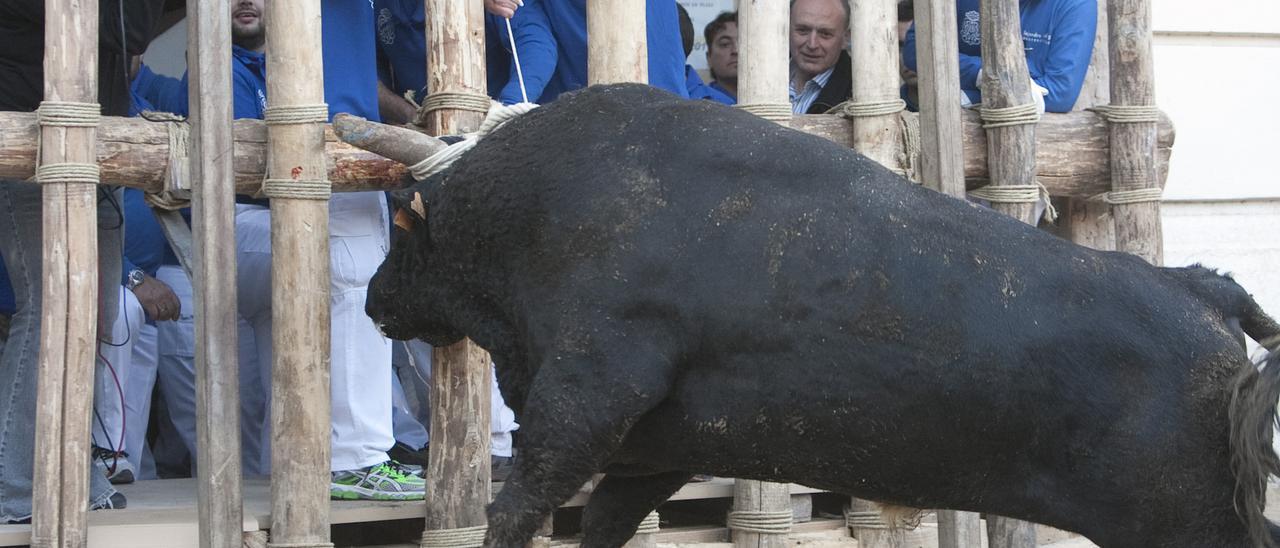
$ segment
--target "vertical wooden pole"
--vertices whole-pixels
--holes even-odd
[[[958,50],[955,46],[958,42],[955,0],[923,0],[915,5],[915,16],[921,122],[921,182],[930,188],[963,199],[965,188],[963,168],[963,140],[960,103]]]
[[[627,82],[648,83],[648,61],[646,31],[646,9],[644,0],[589,0],[587,4],[588,62],[588,85]]]
[[[729,515],[729,524],[734,548],[781,548],[789,545],[789,533],[792,521],[792,513],[790,501],[790,488],[787,484],[738,479],[735,483],[733,508]]]
[[[855,106],[900,105],[899,87],[900,81],[897,33],[897,0],[859,0],[850,2],[851,14],[849,25],[852,41],[851,55],[853,70],[852,102]],[[872,112],[884,112],[857,116],[853,120],[854,150],[892,169],[898,164],[897,154],[900,131],[898,117],[899,108],[868,109]]]
[[[964,200],[965,186],[963,167],[963,140],[958,81],[959,75],[955,0],[922,0],[915,7],[922,147],[920,180],[925,186]],[[977,513],[945,510],[938,510],[939,548],[976,548],[981,546],[980,518]]]
[[[286,192],[271,195],[273,364],[272,369],[272,545],[294,547],[329,547],[330,423],[330,278],[328,204],[324,199],[308,199]],[[272,181],[325,181],[327,176],[323,137],[324,103],[320,2],[272,2],[266,2],[267,72],[269,160],[267,180]]]
[[[43,186],[43,288],[33,487],[32,546],[84,546],[87,541],[86,509],[89,493],[90,424],[96,333],[98,327],[97,196],[96,175],[76,181],[40,175]],[[98,2],[49,1],[45,3],[44,110],[61,102],[83,104],[89,118],[97,117]],[[40,170],[70,165],[96,171],[96,119],[92,124],[42,123],[40,137]]]
[[[231,547],[241,543],[243,535],[239,417],[239,377],[237,329],[233,150],[231,85],[227,75],[231,72],[230,11],[220,2],[197,3],[188,20],[190,26],[188,48],[193,54],[189,69],[190,139],[191,176],[193,189],[194,261],[197,411],[199,529],[202,548]]]
[[[738,106],[763,118],[786,124],[791,118],[791,105],[789,100],[788,81],[789,66],[788,39],[789,2],[773,0],[740,0],[738,7],[738,22],[740,46],[739,87]]]
[[[1057,222],[1059,234],[1075,243],[1100,250],[1115,250],[1114,222],[1111,216],[1111,207],[1102,202],[1077,198],[1065,198],[1060,209],[1063,213]],[[1108,32],[1101,31],[1096,33],[1092,57],[1079,98],[1073,108],[1073,112],[1101,105],[1107,105],[1110,101],[1110,72]],[[1108,29],[1107,0],[1097,0],[1098,7],[1097,29]]]
[[[738,4],[738,19],[740,43],[739,107],[760,117],[786,125],[792,117],[788,89],[789,60],[788,46],[789,3],[777,0],[741,0]],[[756,532],[739,528],[734,516],[745,516],[749,524],[753,518],[790,512],[789,485],[749,480],[737,479],[735,483],[733,509],[728,523],[735,547],[772,547],[785,545],[788,535]]]
[[[1109,0],[1110,86],[1111,104],[1120,107],[1154,107],[1154,81],[1152,47],[1151,8],[1149,0]],[[1113,119],[1110,129],[1112,192],[1159,188],[1156,147],[1157,124],[1153,121],[1118,123]],[[1114,203],[1116,250],[1132,253],[1156,265],[1162,264],[1162,232],[1158,199],[1128,203]]]
[[[487,523],[485,507],[491,499],[490,438],[490,356],[469,339],[433,352],[429,460],[427,468],[426,519],[422,546],[441,545],[428,539],[440,531],[479,528]],[[428,20],[428,87],[433,93],[442,92],[470,94],[483,102],[486,83],[482,2],[458,2],[454,0],[424,0]],[[428,113],[425,119],[427,131],[435,135],[475,131],[483,120],[484,112],[443,108]]]
[[[897,111],[902,109],[899,96],[900,66],[896,28],[897,1],[893,0],[865,0],[850,2],[851,16],[848,23],[852,40],[851,54],[853,75],[852,103],[861,113],[853,118],[853,143],[856,151],[890,168],[897,167],[897,143],[900,131]],[[873,548],[896,546],[902,543],[903,532],[893,529],[864,528],[854,527],[853,532],[862,547]],[[851,502],[851,511],[857,513],[878,512],[879,508],[875,503],[855,498]]]
[[[1034,104],[1033,91],[1025,57],[1018,0],[984,0],[982,4],[981,23],[983,70],[982,88],[984,109],[1004,109]],[[1034,186],[1036,173],[1035,146],[1035,121],[987,128],[988,141],[990,180],[992,186]],[[993,548],[1023,548],[1035,545],[1034,524],[991,515],[987,518],[989,545]],[[1035,226],[1034,202],[994,202],[992,208]]]

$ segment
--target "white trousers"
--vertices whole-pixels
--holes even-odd
[[[126,423],[128,395],[131,375],[136,383],[146,382],[146,370],[135,372],[132,362],[133,350],[138,341],[144,318],[142,308],[132,293],[122,286],[117,286],[120,296],[117,314],[108,339],[99,343],[95,368],[93,438],[94,445],[118,451],[128,452],[132,458],[135,453],[142,454],[136,448],[128,446],[126,436],[132,437],[133,432],[129,432],[133,421]],[[152,383],[154,380],[154,367],[150,372]]]
[[[334,471],[362,468],[388,460],[386,452],[393,444],[391,405],[392,395],[391,342],[381,335],[364,310],[369,281],[388,251],[388,219],[384,196],[379,192],[334,194],[329,206],[331,340],[331,466]],[[241,338],[241,360],[253,358],[262,385],[267,387],[255,412],[260,417],[264,433],[270,433],[271,310],[270,263],[270,210],[258,206],[238,205],[236,218],[237,234],[239,305],[249,333]],[[262,452],[269,455],[269,434],[263,437]]]
[[[496,456],[511,457],[513,441],[511,433],[519,428],[513,411],[505,405],[494,372],[491,376],[491,454]],[[429,394],[432,364],[432,347],[420,339],[405,342],[397,341],[404,349],[404,358],[412,369]],[[422,424],[429,424],[429,409],[420,409],[410,417],[401,418],[405,413],[397,412],[396,438],[415,447],[427,444],[428,432],[424,427],[420,432],[406,421],[416,417],[420,429]],[[406,401],[400,393],[397,402]],[[425,402],[427,398],[419,398],[419,402]],[[403,390],[397,381],[397,389]],[[423,441],[416,445],[418,439]]]

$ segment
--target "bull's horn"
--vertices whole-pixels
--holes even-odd
[[[435,138],[407,128],[387,125],[371,121],[349,114],[341,113],[334,116],[332,127],[336,135],[344,142],[395,161],[411,166],[445,148],[447,144]]]

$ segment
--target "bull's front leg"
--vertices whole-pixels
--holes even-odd
[[[521,449],[512,474],[487,511],[489,527],[485,546],[499,548],[522,548],[534,535],[538,527],[552,511],[569,498],[596,472],[602,469],[609,456],[620,446],[627,432],[639,417],[659,403],[671,387],[674,367],[671,353],[653,345],[655,341],[671,339],[633,335],[626,342],[645,341],[642,345],[603,345],[579,354],[555,354],[543,361],[532,383],[521,422]]]

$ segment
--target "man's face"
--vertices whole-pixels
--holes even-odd
[[[738,73],[738,32],[736,22],[727,22],[722,30],[715,35],[707,50],[707,60],[710,71],[715,79],[721,81],[736,82]]]
[[[791,8],[790,21],[790,55],[793,64],[799,72],[807,78],[820,74],[835,65],[844,46],[847,33],[847,21],[840,0],[797,0]]]
[[[229,5],[231,10],[233,43],[241,47],[252,50],[257,50],[263,45],[265,38],[265,33],[262,21],[263,6],[264,0],[230,0]]]

